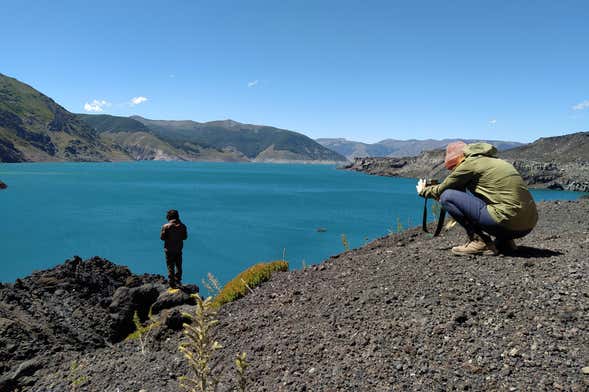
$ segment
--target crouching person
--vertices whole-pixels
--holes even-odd
[[[182,257],[183,241],[187,239],[187,228],[180,220],[178,210],[169,210],[167,213],[166,218],[169,222],[162,226],[160,238],[164,243],[164,248],[168,273],[169,284],[171,288],[176,288],[181,285],[182,275]]]
[[[461,255],[508,253],[517,250],[514,240],[530,233],[537,223],[538,217],[535,203],[526,185],[517,170],[509,163],[496,157],[497,149],[490,144],[484,143],[466,144],[462,142],[448,144],[444,165],[452,172],[440,185],[426,186],[425,180],[420,179],[417,186],[419,196],[437,199],[451,216],[466,230],[468,241],[465,245],[452,247],[452,254]]]

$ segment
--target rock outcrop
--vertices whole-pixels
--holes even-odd
[[[84,261],[77,256],[52,269],[33,273],[27,278],[19,279],[13,284],[0,284],[0,374],[4,373],[5,377],[0,379],[0,390],[7,385],[18,385],[23,377],[28,377],[38,368],[46,365],[45,358],[60,352],[89,352],[121,341],[136,329],[133,318],[136,313],[141,321],[147,320],[152,306],[159,303],[158,310],[195,303],[191,295],[198,292],[198,287],[189,285],[173,294],[174,302],[161,300],[169,296],[165,279],[158,275],[135,275],[126,267],[114,264],[104,259],[97,257]]]

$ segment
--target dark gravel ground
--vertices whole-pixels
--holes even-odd
[[[589,375],[582,372],[589,364],[589,199],[575,202],[540,203],[540,223],[536,230],[520,242],[521,248],[516,254],[505,256],[455,257],[448,248],[465,240],[458,227],[433,239],[415,229],[379,239],[362,248],[346,252],[307,269],[277,274],[247,297],[222,308],[217,335],[224,347],[219,353],[224,367],[221,390],[230,390],[233,376],[232,364],[236,354],[243,351],[248,353],[251,391],[436,391],[459,390],[494,391],[589,391]],[[151,336],[142,354],[138,341],[124,342],[84,353],[62,352],[44,357],[42,367],[34,372],[34,383],[25,389],[36,391],[178,391],[178,377],[188,371],[177,349],[181,334],[164,329]]]

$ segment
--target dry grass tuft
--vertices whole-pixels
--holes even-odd
[[[288,271],[289,267],[287,261],[272,261],[274,262],[260,263],[255,265],[242,272],[232,280],[226,284],[214,300],[215,305],[220,306],[226,303],[231,302],[246,295],[248,292],[252,292],[253,288],[270,279],[273,272],[280,271]]]

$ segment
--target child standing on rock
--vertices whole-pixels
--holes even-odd
[[[178,211],[172,209],[167,212],[166,218],[169,222],[162,226],[160,238],[164,243],[164,248],[168,273],[169,284],[171,288],[176,288],[181,285],[182,273],[182,257],[183,241],[187,239],[187,228],[180,220]]]

